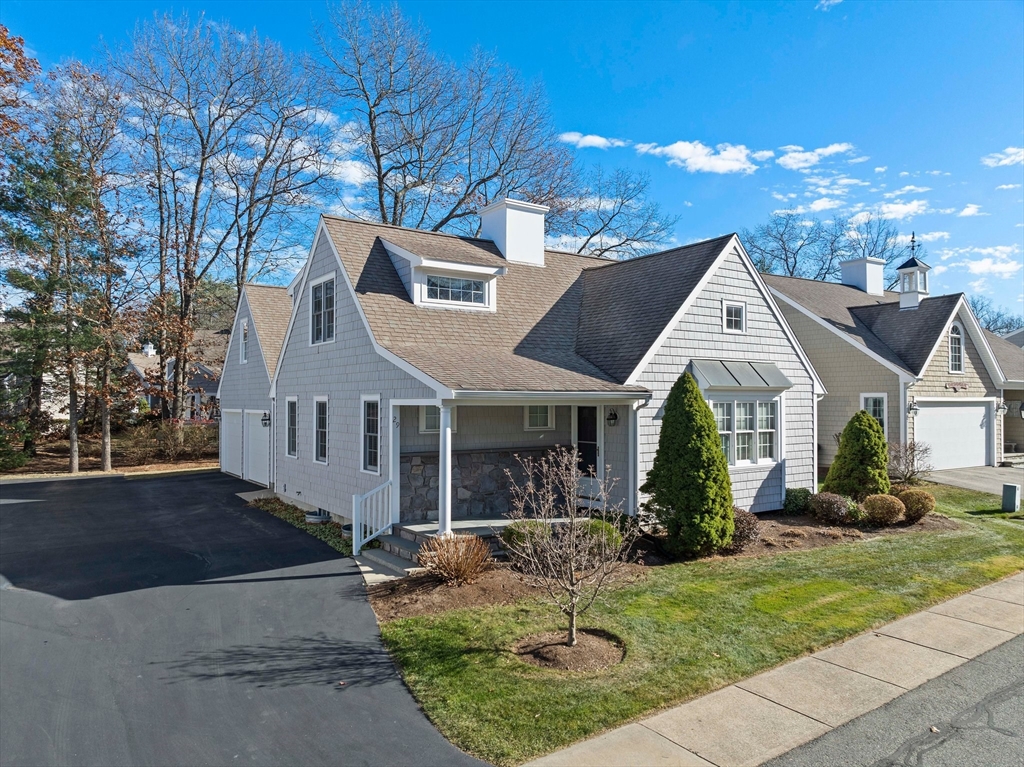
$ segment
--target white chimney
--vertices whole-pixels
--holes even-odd
[[[155,348],[153,344],[148,341],[142,348],[142,352],[145,357],[151,358],[155,356],[156,352]]]
[[[860,289],[870,295],[879,296],[884,295],[884,274],[885,260],[869,257],[865,257],[846,261],[840,263],[842,284]]]
[[[539,266],[544,266],[544,230],[545,214],[549,211],[549,207],[505,198],[486,207],[479,212],[481,219],[481,237],[493,240],[501,253],[508,261]]]

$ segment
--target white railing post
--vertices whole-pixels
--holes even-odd
[[[353,495],[352,502],[352,538],[353,556],[358,555],[364,545],[391,527],[391,489],[393,484],[390,480],[363,495]]]

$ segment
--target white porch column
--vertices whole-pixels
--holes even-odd
[[[452,485],[451,448],[451,406],[443,403],[439,409],[440,413],[439,436],[439,478],[438,497],[439,535],[451,535],[451,489]]]

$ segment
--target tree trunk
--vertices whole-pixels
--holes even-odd
[[[567,645],[574,648],[577,644],[577,612],[576,605],[574,602],[569,609],[569,629]]]
[[[110,354],[108,349],[104,355],[101,384],[100,401],[101,425],[101,451],[102,471],[107,472],[112,471],[111,450],[110,398]]]
[[[78,416],[78,397],[75,364],[71,363],[68,367],[69,397],[69,429],[68,433],[69,443],[69,470],[72,475],[79,472]]]

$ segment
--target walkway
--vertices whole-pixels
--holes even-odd
[[[937,483],[972,490],[991,493],[998,496],[1002,495],[1002,484],[1019,484],[1024,485],[1024,467],[979,467],[941,470],[931,472],[926,479]]]
[[[530,767],[624,767],[656,764],[668,767],[753,767],[812,740],[1024,633],[1024,574],[1019,574],[936,606],[807,657],[792,662],[646,719],[611,731],[530,763]]]

